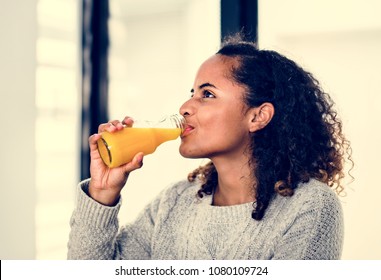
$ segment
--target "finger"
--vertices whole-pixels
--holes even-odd
[[[99,134],[94,134],[89,137],[89,143],[90,151],[94,151],[98,149],[97,141],[101,138],[101,135]]]
[[[105,131],[108,131],[107,127],[108,128],[113,127],[112,123],[102,123],[104,124],[100,124],[98,127],[98,133],[101,133]]]
[[[116,128],[116,130],[120,130],[124,128],[124,127],[123,123],[118,120],[114,120],[108,123],[111,125],[109,127],[112,131],[111,132],[115,131]],[[115,129],[114,129],[111,127],[115,127]]]
[[[136,154],[130,163],[126,164],[125,167],[124,172],[127,174],[133,171],[142,167],[143,165],[143,160],[144,154],[143,152],[139,152],[141,153]]]
[[[118,120],[115,120],[99,125],[98,129],[98,133],[100,133],[104,131],[113,132],[123,129],[123,124]]]
[[[132,126],[134,122],[133,118],[132,118],[128,116],[127,116],[123,119],[122,124],[123,124],[128,127],[131,127]]]

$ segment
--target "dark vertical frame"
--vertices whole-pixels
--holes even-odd
[[[258,0],[221,0],[221,39],[227,36],[237,32],[241,31],[245,34],[245,38],[252,41],[257,41],[258,11]]]
[[[108,0],[82,0],[83,15],[82,20],[82,101],[81,124],[81,163],[80,178],[84,179],[89,177],[90,158],[89,151],[88,139],[90,135],[97,132],[98,126],[101,123],[107,122],[108,118],[108,50],[109,42],[108,29],[109,7]]]

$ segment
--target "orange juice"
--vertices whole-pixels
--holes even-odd
[[[153,153],[159,145],[167,141],[177,139],[181,133],[181,128],[143,128],[127,127],[122,130],[114,133],[104,132],[101,134],[102,138],[98,140],[98,149],[102,159],[107,166],[111,168],[120,166],[121,165],[130,162],[138,152],[143,152],[145,155]]]

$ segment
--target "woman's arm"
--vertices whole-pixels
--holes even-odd
[[[143,153],[136,154],[132,161],[119,167],[111,169],[105,165],[100,156],[98,149],[97,142],[100,138],[102,132],[106,131],[112,133],[122,130],[124,127],[132,126],[133,122],[132,118],[126,117],[121,123],[117,120],[100,125],[98,129],[98,133],[94,134],[89,137],[90,156],[91,160],[90,165],[90,170],[91,178],[83,182],[78,190],[77,205],[72,216],[71,223],[71,229],[68,247],[68,259],[119,259],[121,249],[116,241],[117,235],[119,228],[117,216],[120,208],[120,194],[131,172],[141,167],[143,158]],[[136,252],[140,256],[141,252]],[[143,257],[148,258],[148,254]]]
[[[71,229],[68,246],[68,259],[147,259],[151,259],[151,237],[154,230],[156,208],[158,204],[156,200],[149,204],[135,222],[129,225],[124,227],[119,231],[119,226],[117,217],[121,204],[121,200],[114,206],[105,206],[92,199],[86,194],[88,187],[88,181],[84,181],[80,185],[78,192],[77,205],[73,213],[71,220]]]

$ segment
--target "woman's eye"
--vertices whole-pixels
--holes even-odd
[[[206,98],[215,98],[215,95],[213,94],[209,91],[205,90],[203,93],[203,97]]]

